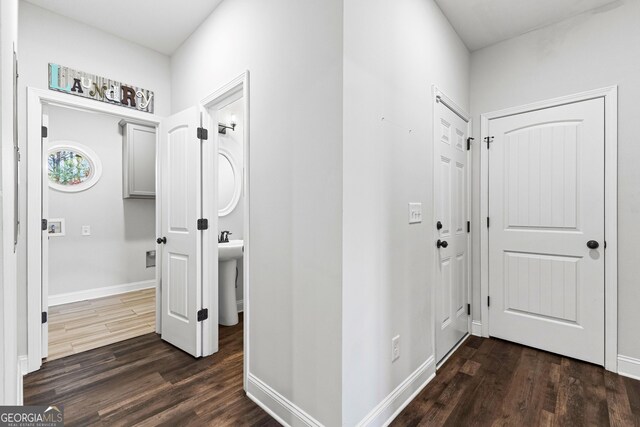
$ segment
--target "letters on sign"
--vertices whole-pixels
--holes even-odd
[[[154,94],[152,91],[115,81],[106,78],[50,63],[49,66],[49,89],[67,93],[142,111],[152,113],[154,112]]]

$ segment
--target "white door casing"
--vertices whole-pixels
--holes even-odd
[[[162,255],[162,314],[162,339],[172,344],[195,357],[202,356],[202,322],[198,322],[198,310],[202,308],[202,232],[198,230],[197,225],[202,213],[201,181],[202,173],[201,141],[198,137],[197,130],[201,123],[201,110],[197,107],[192,107],[167,118],[160,123],[160,162],[162,166],[161,238],[166,238],[166,243],[158,245],[158,250]]]
[[[42,203],[41,208],[42,210],[41,219],[49,219],[49,188],[48,165],[49,137],[48,139],[48,133],[43,133],[41,138],[42,148],[41,152],[42,156],[41,181],[42,179]],[[42,267],[41,271],[42,289],[41,298],[42,312],[48,316],[48,298],[49,276],[49,242],[48,227],[40,227],[45,229],[41,231],[42,235]],[[41,338],[42,358],[48,358],[48,327],[49,323],[47,318],[46,322],[42,321],[41,332]],[[42,106],[42,127],[49,130],[49,106]]]
[[[438,97],[434,107],[434,179],[435,221],[433,225],[437,239],[441,245],[436,250],[435,311],[435,341],[436,361],[440,362],[469,332],[468,298],[470,277],[470,242],[467,222],[470,218],[468,155],[467,144],[469,121],[459,112],[454,111],[453,103],[436,90]]]
[[[494,119],[489,122],[488,135],[494,137],[488,153],[489,225],[488,235],[489,307],[489,335],[598,364],[604,365],[605,295],[604,288],[605,186],[605,153],[604,98],[597,98]],[[599,249],[589,249],[586,243],[591,240],[598,241]]]

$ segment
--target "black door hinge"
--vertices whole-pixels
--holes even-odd
[[[470,221],[467,221],[467,232],[469,233],[471,230],[471,225]]]
[[[474,139],[475,138],[469,137],[467,139],[467,150],[470,150],[471,148],[471,143]]]
[[[42,231],[46,231],[48,228],[48,220],[46,219],[42,219],[41,222],[41,229]]]
[[[42,319],[42,324],[43,324],[47,323],[48,319],[48,313],[46,312],[42,312],[41,321]]]
[[[489,149],[490,145],[490,143],[492,143],[494,139],[494,137],[492,136],[490,137],[488,136],[484,138],[487,145],[487,149]]]
[[[46,126],[42,126],[41,129],[41,134],[42,138],[47,138],[48,136],[48,128]]]
[[[204,219],[204,218],[202,219],[198,219],[197,222],[197,229],[200,230],[207,230],[208,228],[208,219]]]
[[[198,127],[197,130],[197,138],[201,140],[208,140],[208,130],[201,127]]]
[[[487,296],[487,306],[490,307],[490,296]]]
[[[197,312],[197,321],[200,322],[208,319],[208,309],[204,308],[206,309],[202,309]]]
[[[486,220],[487,220],[487,228],[489,228],[490,224],[490,220],[488,216]]]
[[[469,304],[467,304],[467,314],[470,315],[471,315],[471,305]]]

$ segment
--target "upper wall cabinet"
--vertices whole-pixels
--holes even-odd
[[[155,198],[156,137],[156,132],[155,128],[122,120],[120,123],[122,129],[123,139],[123,198]]]

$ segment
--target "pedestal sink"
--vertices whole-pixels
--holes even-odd
[[[243,240],[230,240],[229,242],[219,243],[219,279],[218,283],[219,291],[219,324],[229,326],[237,324],[239,320],[236,302],[236,275],[237,261],[243,257]]]

